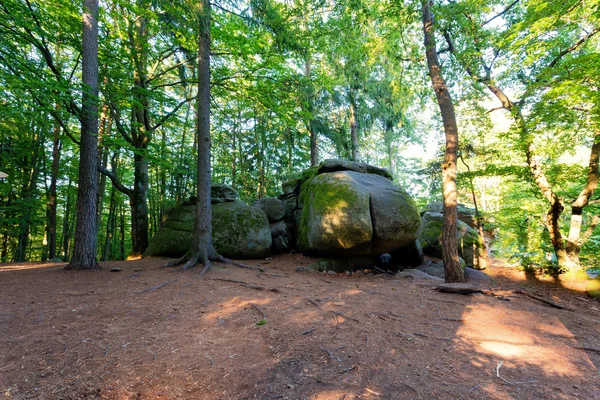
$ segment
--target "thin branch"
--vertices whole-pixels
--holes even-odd
[[[496,19],[504,15],[505,14],[517,4],[520,0],[515,0],[515,1],[505,8],[503,11],[496,15],[492,17],[486,21],[481,25],[482,27],[486,25]]]
[[[193,96],[195,97],[190,97],[183,100],[175,107],[168,113],[161,118],[150,130],[154,131],[160,127],[169,119],[175,114],[179,111],[179,109],[189,102],[195,99],[197,97]]]
[[[558,56],[554,58],[552,62],[548,65],[548,69],[553,67],[556,66],[564,56],[574,51],[578,48],[589,39],[597,33],[600,32],[600,27],[597,27],[583,37],[568,48],[560,52]]]

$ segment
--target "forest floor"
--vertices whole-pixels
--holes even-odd
[[[494,261],[487,273],[493,277],[491,288],[503,290],[523,290],[571,308],[560,310],[515,292],[504,301],[491,295],[460,295],[437,292],[433,281],[385,275],[329,275],[296,271],[297,267],[315,261],[297,254],[276,257],[271,260],[247,261],[265,268],[264,273],[218,264],[201,280],[198,269],[184,272],[161,268],[167,260],[155,259],[102,263],[102,271],[62,271],[63,264],[0,264],[0,398],[11,399],[346,399],[600,399],[600,303],[573,289],[566,289],[560,282],[528,275]]]

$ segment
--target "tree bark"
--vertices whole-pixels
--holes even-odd
[[[84,0],[83,7],[82,62],[82,73],[83,89],[80,148],[80,162],[78,180],[77,212],[74,251],[71,261],[64,269],[96,269],[100,268],[96,258],[97,240],[96,213],[97,189],[97,168],[98,102],[98,0]]]
[[[310,165],[315,167],[318,163],[318,141],[315,123],[314,96],[314,90],[311,77],[312,69],[310,52],[307,50],[305,57],[305,79],[307,80],[306,95],[307,96],[306,100],[308,115],[307,127],[309,132],[310,148]]]
[[[356,116],[356,103],[352,89],[350,89],[349,101],[350,105],[349,111],[350,115],[350,122],[351,144],[351,153],[352,161],[360,161],[359,149],[358,134],[358,124]]]
[[[575,201],[571,205],[571,215],[569,232],[566,247],[567,255],[572,263],[576,264],[580,269],[580,262],[579,255],[582,243],[581,237],[581,229],[583,218],[583,210],[588,205],[590,200],[598,186],[599,178],[600,137],[600,132],[597,132],[591,149],[588,166],[588,175],[586,184]]]
[[[456,182],[458,138],[458,131],[452,99],[442,75],[441,67],[438,60],[435,41],[433,19],[431,11],[433,1],[424,0],[422,4],[424,40],[425,49],[429,73],[442,117],[446,140],[446,146],[444,160],[442,167],[443,201],[443,214],[442,251],[446,282],[465,282],[464,272],[459,265],[457,231],[457,187]]]
[[[210,5],[208,0],[200,0],[198,12],[199,24],[198,47],[198,63],[197,67],[198,75],[197,122],[197,146],[198,151],[197,164],[196,212],[195,218],[194,235],[191,248],[185,256],[169,265],[176,265],[183,264],[184,269],[192,267],[199,263],[204,264],[203,275],[210,267],[210,261],[221,258],[215,250],[212,239],[212,214],[210,193],[211,189],[211,175],[210,152],[211,143],[210,130]]]
[[[48,204],[49,218],[48,241],[48,249],[49,259],[56,259],[57,229],[56,231],[57,220],[57,184],[59,168],[61,143],[60,145],[60,124],[56,121],[55,124],[53,134],[52,162],[51,165],[51,180],[49,190],[49,197]]]

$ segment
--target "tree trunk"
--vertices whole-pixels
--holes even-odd
[[[579,255],[582,243],[581,238],[581,229],[583,218],[583,210],[589,203],[590,198],[592,197],[598,185],[599,177],[600,138],[600,131],[595,135],[589,159],[588,170],[588,175],[586,185],[580,193],[577,199],[571,205],[571,214],[570,225],[566,248],[567,255],[572,263],[576,265],[575,269],[581,269]]]
[[[210,261],[220,257],[214,247],[212,239],[212,221],[211,198],[210,194],[211,186],[210,148],[211,144],[210,131],[210,5],[208,0],[201,0],[199,6],[198,67],[197,132],[198,142],[196,208],[194,235],[190,251],[181,259],[171,265],[185,263],[183,269],[192,267],[198,263],[202,263],[205,267],[202,273],[206,272],[210,265]]]
[[[307,87],[306,89],[307,97],[306,101],[308,114],[309,114],[307,126],[309,132],[310,146],[310,165],[314,166],[318,164],[318,141],[315,123],[314,96],[314,89],[312,84],[311,73],[312,68],[310,52],[308,50],[305,59],[305,78],[307,81]]]
[[[458,142],[458,131],[452,99],[442,75],[441,67],[438,60],[434,32],[433,20],[431,9],[433,1],[426,0],[422,2],[424,42],[429,73],[442,117],[446,140],[446,147],[444,161],[442,165],[443,201],[443,214],[442,251],[446,282],[466,282],[463,271],[459,264],[457,232],[457,216],[456,209],[457,203],[456,166]]]
[[[116,209],[116,194],[117,190],[112,186],[111,192],[109,208],[109,212],[106,225],[106,235],[103,248],[102,255],[102,261],[107,261],[110,256],[110,246],[112,242],[112,234],[114,230]]]
[[[80,145],[80,162],[78,180],[77,212],[74,251],[71,261],[64,269],[95,269],[100,268],[96,258],[97,240],[96,213],[97,189],[97,168],[98,102],[98,0],[84,0],[83,9],[82,62],[83,97],[82,102],[81,134]]]
[[[110,131],[109,110],[108,105],[104,105],[101,114],[98,138],[99,142],[98,151],[98,161],[104,169],[106,168],[108,161],[108,148],[105,149],[103,142]],[[100,173],[99,178],[97,197],[97,202],[96,225],[99,232],[101,228],[104,196],[106,186],[106,176]]]
[[[148,245],[148,205],[147,201],[148,181],[148,165],[146,157],[135,153],[134,158],[134,186],[132,196],[130,200],[131,207],[132,239],[132,256],[141,256]]]
[[[350,97],[349,101],[350,105],[350,122],[351,144],[351,153],[352,161],[360,161],[359,149],[358,134],[358,125],[356,117],[356,104],[354,96],[351,88],[350,93]]]
[[[55,122],[53,136],[52,162],[51,165],[51,179],[49,191],[49,196],[48,207],[49,213],[48,236],[48,249],[49,259],[56,259],[57,229],[56,231],[57,220],[57,184],[59,168],[61,143],[60,142],[60,126],[58,122]]]

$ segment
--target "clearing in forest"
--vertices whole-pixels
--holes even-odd
[[[315,261],[298,254],[247,263],[264,267],[264,273],[217,264],[202,280],[196,270],[177,272],[160,267],[166,262],[160,259],[102,263],[102,271],[62,272],[63,264],[3,264],[0,269],[0,395],[7,399],[309,399],[314,400],[470,398],[511,399],[600,398],[600,304],[577,291],[564,288],[557,282],[529,277],[518,271],[500,267],[497,260],[487,272],[493,277],[492,290],[514,293],[503,298],[481,294],[469,296],[437,292],[435,281],[384,275],[351,275],[296,272],[296,268]],[[569,308],[559,310],[517,292],[521,290]]]

